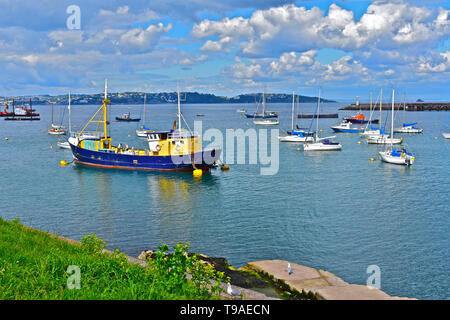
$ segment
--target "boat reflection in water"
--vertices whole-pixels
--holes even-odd
[[[208,217],[201,215],[198,210],[199,203],[205,201],[205,191],[213,197],[221,179],[213,175],[209,175],[203,176],[201,180],[196,178],[189,174],[184,173],[180,174],[168,173],[155,173],[146,175],[146,181],[149,201],[152,205],[149,209],[149,213],[152,217],[152,222],[163,242],[173,244],[179,241],[191,241],[196,230],[204,229],[203,225]]]

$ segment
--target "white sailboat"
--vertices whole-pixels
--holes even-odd
[[[144,94],[144,113],[143,120],[142,124],[139,129],[136,130],[136,133],[138,137],[147,137],[148,134],[153,132],[153,130],[151,130],[146,127],[145,128],[146,110],[146,94]]]
[[[392,115],[391,128],[392,133],[390,134],[385,133],[381,128],[381,122],[380,124],[380,128],[377,130],[372,134],[367,134],[365,135],[367,139],[366,140],[368,144],[385,144],[383,145],[392,144],[400,144],[403,142],[403,138],[394,138],[393,128],[394,122],[394,111],[392,111]],[[380,121],[381,119],[381,112],[382,108],[381,97],[380,99]],[[382,90],[381,93],[382,95]]]
[[[294,120],[295,98],[295,93],[293,92],[292,102],[291,121],[291,129],[292,130],[288,131],[288,135],[282,136],[278,136],[278,138],[280,142],[296,142],[298,143],[309,142],[313,141],[313,137],[303,130],[294,130]]]
[[[68,103],[69,123],[69,136],[71,133],[71,94],[69,90]],[[66,149],[70,149],[70,145],[68,141],[66,140],[64,141],[58,141],[57,144],[60,148]]]
[[[401,133],[421,133],[423,132],[423,128],[416,127],[416,125],[419,123],[415,122],[411,123],[407,123],[404,121],[401,127],[396,128],[395,127],[394,132]],[[406,106],[405,95],[404,97],[403,110],[404,119],[405,121],[406,115]]]
[[[381,126],[382,104],[382,89],[380,89],[379,104],[380,107],[379,112],[379,127],[377,128],[372,126],[370,120],[367,124],[364,131],[360,133],[360,135],[367,138],[378,137],[382,136],[383,135],[388,135],[382,130]],[[372,94],[371,96],[371,107],[372,105]],[[372,113],[371,111],[370,118],[371,119],[372,117]]]
[[[51,122],[51,128],[47,130],[48,134],[53,135],[65,135],[67,132],[66,128],[64,126],[60,125],[55,125],[53,121],[53,114],[54,104],[52,103]]]
[[[394,149],[392,139],[393,139],[394,129],[393,125],[394,121],[394,88],[392,94],[392,107],[391,130],[391,139],[390,148],[387,150],[378,152],[382,161],[389,163],[401,165],[406,165],[408,166],[413,164],[415,160],[415,156],[411,153],[407,152],[405,148],[398,149]]]
[[[262,117],[264,118],[257,118],[252,122],[256,125],[277,125],[279,124],[279,120],[278,117],[274,117],[268,118]],[[263,110],[262,114],[265,115],[266,113],[265,92],[263,92]]]
[[[442,133],[443,137],[447,139],[450,139],[450,132],[448,133],[444,133],[446,132]]]
[[[330,137],[320,138],[318,134],[319,133],[319,129],[318,125],[319,121],[319,116],[316,117],[316,129],[315,136],[313,142],[307,142],[304,146],[304,151],[334,151],[341,150],[343,146],[339,143],[328,140],[336,137],[334,136]],[[321,114],[320,113],[320,90],[319,88],[318,102],[317,111],[317,115]]]

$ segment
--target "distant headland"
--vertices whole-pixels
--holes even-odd
[[[144,100],[144,94],[146,94],[146,104],[172,104],[177,102],[177,92],[152,93],[136,92],[125,92],[123,93],[110,93],[108,96],[112,104],[143,104]],[[184,104],[242,103],[240,104],[262,102],[262,93],[243,94],[232,97],[218,96],[212,94],[193,92],[186,92],[181,94]],[[33,105],[53,104],[68,104],[68,95],[60,95],[56,96],[44,95],[36,95],[33,96],[0,97],[0,105],[4,105],[5,103],[12,104],[13,98],[15,105],[28,104],[31,100]],[[103,94],[71,94],[71,104],[81,105],[101,104],[104,98]],[[264,95],[267,103],[288,103],[292,102],[292,94],[268,93]],[[313,103],[317,102],[318,98],[314,97],[300,95],[296,95],[295,100],[301,103]],[[321,98],[321,102],[337,102],[335,101]]]

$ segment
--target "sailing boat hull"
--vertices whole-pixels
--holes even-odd
[[[124,154],[89,150],[70,144],[71,150],[73,154],[75,163],[88,166],[104,168],[149,171],[191,171],[195,170],[191,162],[187,163],[177,163],[173,161],[177,157],[167,156],[163,156],[151,155],[145,156],[129,154]],[[214,162],[218,160],[221,153],[220,149],[211,149],[191,155],[193,159],[202,159],[202,164],[195,164],[197,169],[208,170],[214,166]],[[206,163],[205,159],[213,160]]]
[[[313,137],[309,136],[305,136],[303,137],[296,135],[288,135],[286,136],[279,136],[278,138],[280,142],[296,142],[298,143],[311,142],[313,141]]]
[[[342,149],[342,145],[338,143],[327,144],[320,142],[316,142],[318,143],[305,144],[304,149],[306,151],[338,151]]]
[[[408,127],[401,127],[403,128],[398,128],[394,129],[394,132],[399,133],[422,133],[423,131],[423,129],[422,128]]]
[[[384,152],[379,152],[379,153],[381,160],[387,163],[395,164],[400,165],[412,165],[414,162],[415,158],[407,155],[397,156],[392,155],[392,152],[388,151],[382,151]]]
[[[383,145],[392,144],[400,144],[403,142],[403,138],[391,138],[384,136],[369,136],[368,140],[367,138],[367,143],[370,144],[385,144]]]
[[[276,118],[269,118],[267,119],[253,120],[253,123],[256,125],[277,125],[279,124],[279,120]]]

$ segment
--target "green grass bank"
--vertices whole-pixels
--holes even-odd
[[[167,245],[160,246],[155,259],[149,261],[145,267],[130,263],[125,255],[117,251],[111,254],[104,251],[105,243],[93,235],[84,236],[81,243],[63,239],[48,233],[25,227],[18,220],[8,221],[0,218],[0,299],[38,300],[45,299],[57,300],[118,299],[122,300],[133,299],[165,300],[188,299],[219,299],[220,285],[224,280],[224,273],[216,272],[212,267],[199,262],[196,256],[190,256],[186,254],[189,248],[187,244],[178,244],[170,255]],[[210,279],[215,280],[212,286]],[[188,279],[187,272],[192,276]]]

